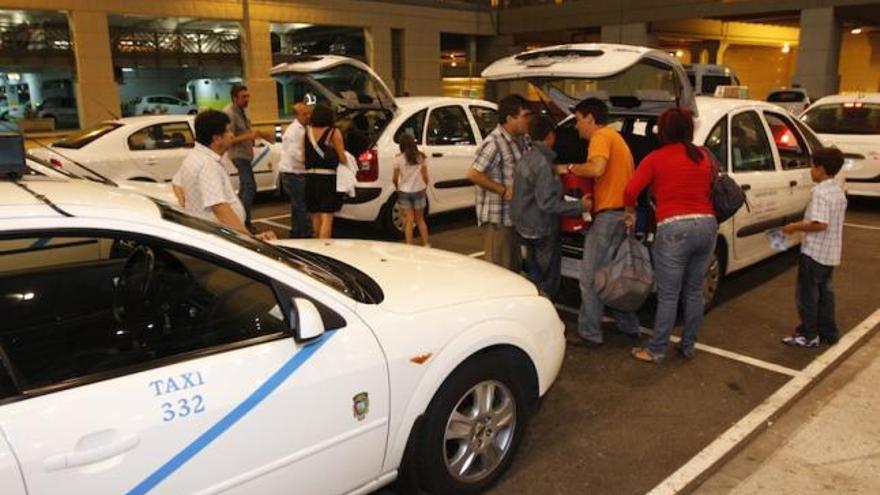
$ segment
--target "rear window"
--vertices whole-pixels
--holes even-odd
[[[794,91],[778,91],[770,94],[767,99],[768,102],[781,103],[789,103],[802,102],[805,100],[805,96],[803,93]]]
[[[701,90],[703,94],[715,94],[715,89],[719,86],[734,85],[733,79],[729,76],[719,76],[703,75],[701,79]]]
[[[94,127],[81,131],[73,133],[64,139],[53,144],[55,147],[71,149],[79,149],[87,145],[101,137],[121,127],[123,124],[113,123],[102,123]]]
[[[812,109],[803,115],[802,120],[818,134],[880,135],[880,104],[849,103],[823,105]]]

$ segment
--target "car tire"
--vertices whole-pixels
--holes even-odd
[[[388,238],[395,240],[399,240],[404,238],[403,225],[403,213],[398,204],[396,192],[393,192],[380,211],[379,226]]]
[[[708,312],[717,303],[717,292],[724,274],[725,262],[724,244],[721,242],[717,242],[704,278],[703,287],[704,311]]]
[[[418,433],[417,455],[419,484],[430,493],[437,495],[481,493],[496,482],[511,464],[524,434],[535,400],[529,394],[528,380],[509,353],[499,351],[474,356],[457,368],[444,382],[429,405]]]

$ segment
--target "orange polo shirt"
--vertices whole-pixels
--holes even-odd
[[[596,157],[605,157],[608,161],[604,175],[594,178],[594,202],[593,211],[596,212],[611,208],[624,208],[624,190],[634,171],[634,161],[630,150],[620,133],[610,127],[602,127],[590,138],[588,153],[588,161]]]

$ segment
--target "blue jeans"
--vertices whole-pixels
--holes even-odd
[[[703,320],[704,312],[703,283],[716,243],[718,225],[714,217],[678,220],[658,227],[652,251],[658,303],[656,313],[653,337],[647,347],[654,356],[662,358],[665,354],[671,332],[675,324],[680,298],[684,305],[684,327],[680,346],[684,352],[691,352],[696,342],[698,332]]]
[[[305,174],[281,173],[281,184],[283,191],[288,197],[290,201],[291,228],[290,233],[291,238],[308,238],[313,236],[311,221],[305,203]]]
[[[601,320],[604,313],[604,304],[599,297],[594,287],[595,273],[612,261],[617,250],[626,234],[623,222],[624,211],[607,211],[596,214],[592,223],[585,236],[580,278],[581,302],[577,333],[584,340],[596,343],[604,342],[601,326]],[[637,335],[639,331],[639,322],[636,314],[611,309],[619,331],[629,335]]]
[[[237,158],[232,160],[237,170],[239,178],[239,188],[238,195],[242,203],[245,210],[245,224],[249,226],[251,222],[251,214],[256,193],[256,184],[251,160],[241,158]]]
[[[522,244],[526,249],[527,277],[551,299],[556,296],[561,282],[561,243],[558,235],[550,235],[550,236],[533,239],[522,238]]]
[[[801,254],[799,260],[796,290],[796,298],[797,308],[801,323],[797,331],[809,340],[814,338],[818,335],[826,342],[833,343],[838,340],[839,333],[835,318],[835,297],[832,285],[832,279],[834,267],[820,264],[807,255]]]

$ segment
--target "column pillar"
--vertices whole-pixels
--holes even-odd
[[[826,8],[804,9],[801,13],[797,63],[792,82],[807,89],[812,98],[817,98],[838,92],[840,77],[838,73],[838,68],[841,44],[841,24],[836,20],[833,7]]]
[[[392,65],[391,30],[390,26],[370,26],[365,32],[366,50],[369,64],[380,77],[388,85],[393,83]]]
[[[119,90],[114,77],[107,13],[73,10],[69,15],[70,32],[73,43],[76,74],[74,87],[77,104],[80,128],[86,128],[121,114]]]
[[[252,121],[272,121],[279,119],[276,81],[269,74],[272,64],[270,22],[265,20],[252,19],[249,14],[248,7],[249,2],[245,2],[244,18],[242,22],[241,51],[243,70],[243,79],[251,94],[249,109],[249,115]]]
[[[442,94],[441,73],[441,66],[440,33],[438,29],[426,25],[420,26],[408,25],[404,32],[404,72],[405,82],[404,89],[413,96],[436,95]]]

